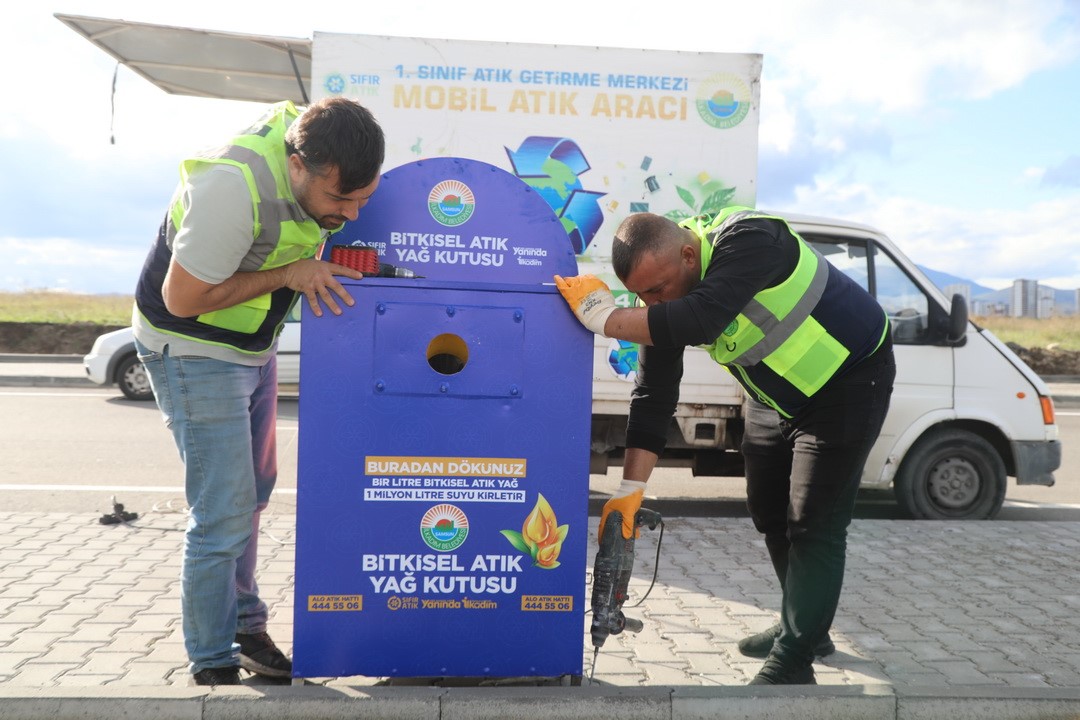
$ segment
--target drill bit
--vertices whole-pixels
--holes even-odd
[[[594,676],[597,658],[600,647],[595,647],[592,661],[592,665],[590,671],[589,680],[589,684],[592,685]]]

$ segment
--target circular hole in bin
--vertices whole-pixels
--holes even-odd
[[[467,363],[469,358],[468,347],[462,338],[454,334],[444,333],[433,338],[430,342],[427,349],[427,357],[430,367],[440,374],[447,375],[452,375],[461,371]]]

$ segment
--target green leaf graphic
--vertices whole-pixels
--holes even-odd
[[[510,530],[502,530],[500,531],[515,548],[524,553],[532,555],[529,548],[523,540],[521,533]]]
[[[693,194],[688,190],[680,186],[676,186],[677,193],[686,205],[692,209],[696,209],[696,201]]]
[[[719,212],[730,204],[731,199],[735,193],[735,188],[722,188],[710,194],[704,201],[701,210],[701,214],[713,214]]]

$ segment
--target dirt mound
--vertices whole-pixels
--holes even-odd
[[[123,327],[116,325],[102,325],[87,323],[36,323],[0,322],[0,353],[55,354],[73,354],[82,355],[89,352],[95,339],[102,334]]]
[[[1011,342],[1006,344],[1014,352],[1040,376],[1080,376],[1080,351],[1072,351],[1054,347],[1046,348],[1026,348]]]

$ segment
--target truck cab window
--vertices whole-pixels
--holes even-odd
[[[890,318],[894,344],[924,344],[929,340],[929,299],[903,270],[887,254],[877,251],[871,244],[869,253],[865,242],[837,238],[803,235],[805,239],[835,267],[854,280],[876,298]]]

